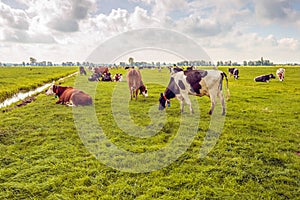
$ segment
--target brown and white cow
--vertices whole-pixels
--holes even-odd
[[[136,101],[138,98],[138,90],[140,90],[140,94],[141,94],[145,97],[149,96],[148,95],[148,92],[146,87],[143,83],[142,78],[140,71],[139,71],[135,69],[130,69],[127,74],[127,76],[126,76],[129,89],[130,90],[131,100],[135,97]]]
[[[181,105],[181,112],[185,111],[184,110],[184,100],[188,104],[190,108],[190,112],[193,113],[193,110],[191,102],[188,95],[201,96],[206,96],[210,97],[211,103],[211,110],[207,113],[212,114],[216,103],[216,98],[218,97],[222,105],[222,115],[225,115],[226,110],[225,109],[225,102],[224,97],[222,91],[222,86],[223,78],[226,77],[227,89],[227,95],[228,99],[229,97],[228,81],[227,76],[224,72],[217,70],[191,70],[189,71],[181,71],[171,75],[171,78],[168,86],[163,95],[162,92],[159,101],[159,110],[163,110],[172,98],[176,98],[180,101]]]
[[[279,80],[279,81],[283,81],[285,73],[285,69],[283,68],[279,68],[278,70],[277,68],[276,74]]]
[[[59,100],[55,103],[58,104],[63,104],[71,106],[80,106],[91,105],[92,103],[92,98],[87,94],[80,90],[76,89],[72,87],[64,86],[66,87],[62,86],[54,85],[54,84],[47,90],[46,95],[50,95],[54,94],[58,96]]]
[[[109,72],[109,68],[107,67],[95,67],[94,69],[94,73],[101,74],[108,73]]]

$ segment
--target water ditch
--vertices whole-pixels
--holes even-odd
[[[29,97],[31,97],[44,91],[49,87],[50,87],[52,83],[48,83],[44,85],[28,92],[24,93],[22,92],[15,94],[11,97],[5,100],[1,103],[0,104],[0,109],[3,108],[4,108],[18,102],[26,99],[28,97],[29,99],[25,101],[20,104],[17,105],[17,107],[24,105],[25,105],[28,103],[29,103],[34,100],[34,98],[30,98]],[[65,79],[69,78],[79,73],[77,72],[74,73],[69,75],[65,77],[59,79],[56,81],[62,81]]]

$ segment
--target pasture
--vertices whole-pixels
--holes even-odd
[[[76,72],[78,68],[76,67],[1,67],[0,70],[0,102],[1,102],[15,94],[19,92],[27,92],[53,80],[57,80],[58,78],[67,76],[69,74]]]
[[[300,126],[299,122],[300,112],[300,67],[286,67],[286,76],[283,82],[273,79],[268,83],[254,83],[253,78],[261,74],[275,73],[276,67],[240,67],[240,80],[229,77],[230,100],[226,102],[227,110],[224,126],[216,144],[206,157],[200,158],[199,153],[212,118],[207,113],[210,107],[210,100],[206,97],[191,98],[194,102],[198,102],[199,107],[194,115],[200,116],[199,124],[196,128],[196,135],[191,140],[191,145],[173,162],[162,168],[142,173],[132,173],[116,169],[104,164],[108,160],[100,160],[88,151],[77,130],[83,128],[75,124],[75,116],[94,107],[84,107],[74,108],[55,104],[55,96],[38,95],[35,101],[27,105],[4,113],[0,111],[0,199],[298,199],[300,194],[300,155]],[[162,124],[157,122],[160,127],[155,127],[151,115],[158,112],[158,100],[160,93],[165,91],[170,76],[167,68],[161,71],[145,69],[141,71],[144,82],[148,89],[149,95],[146,99],[140,95],[137,101],[129,101],[130,97],[126,82],[87,82],[87,76],[72,77],[61,82],[64,86],[82,85],[85,92],[94,94],[95,115],[105,135],[110,142],[124,150],[137,153],[145,153],[159,150],[172,142],[181,126],[181,117],[188,120],[193,118],[186,107],[186,113],[181,115],[178,100],[171,100],[171,107],[166,109]],[[119,127],[120,121],[115,119],[116,112],[121,115],[124,113],[113,110],[113,102],[122,102],[128,106],[129,121],[140,127],[148,127],[159,131],[150,137],[144,138],[128,135],[123,131],[127,127]],[[28,78],[24,84],[19,80],[18,88],[23,89],[25,85],[38,85],[61,76],[61,72],[68,74],[75,70],[67,67],[65,72],[54,71],[50,73],[46,70],[36,78]],[[126,70],[121,69],[113,69],[111,73],[122,73],[125,81]],[[187,135],[194,127],[189,127],[188,123],[183,126]],[[0,86],[0,98],[5,99],[7,93],[3,93],[4,88]],[[122,155],[115,155],[111,160],[122,159]],[[124,94],[118,95],[118,91],[125,90]],[[227,73],[227,67],[219,68]],[[151,167],[145,162],[141,166]],[[1,78],[1,83],[6,82],[5,78]],[[48,75],[46,81],[44,73]]]

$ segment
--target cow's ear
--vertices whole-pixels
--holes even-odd
[[[163,95],[164,94],[160,93],[160,96],[163,97]]]

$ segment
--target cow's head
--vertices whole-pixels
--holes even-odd
[[[54,94],[55,86],[53,83],[46,92],[46,95],[50,96],[48,95],[54,95],[55,93]]]
[[[141,94],[145,97],[148,97],[148,92],[146,86],[143,85],[139,87],[140,93]]]
[[[269,78],[271,78],[275,79],[275,77],[272,73],[271,75],[270,73]]]
[[[161,92],[159,100],[159,110],[164,110],[166,108],[167,100],[163,94]]]
[[[166,96],[161,93],[160,95],[159,102],[159,110],[163,110],[167,107],[166,106],[170,107],[170,102],[169,98],[168,100]]]

